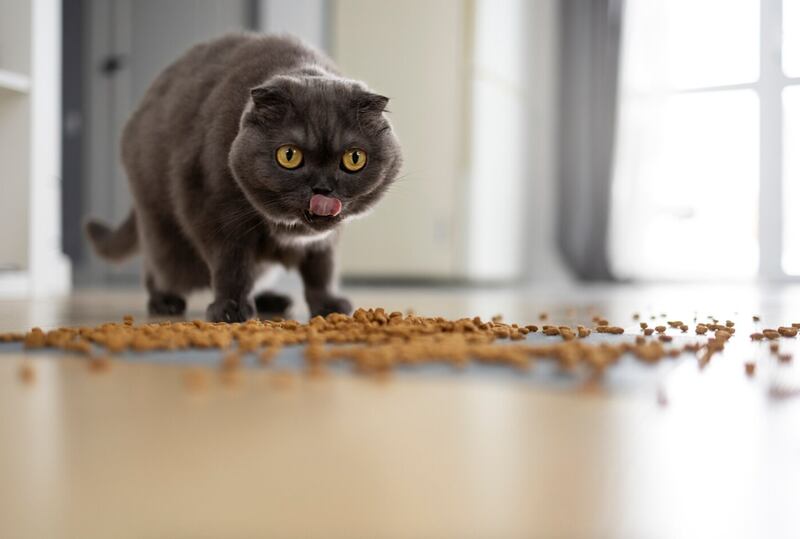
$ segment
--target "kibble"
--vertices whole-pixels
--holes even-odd
[[[781,326],[777,330],[780,335],[784,337],[796,337],[798,333],[798,328],[792,327],[788,327]]]
[[[106,372],[110,369],[111,365],[111,361],[108,357],[104,356],[97,356],[89,359],[88,366],[90,372],[99,373]]]
[[[624,328],[615,326],[608,326],[606,323],[595,328],[596,333],[602,333],[619,335],[624,333]]]
[[[184,383],[187,389],[194,391],[201,391],[206,389],[209,387],[210,383],[209,375],[205,370],[197,368],[189,368],[184,375]]]
[[[654,362],[666,357],[676,357],[684,352],[696,354],[701,367],[708,363],[713,355],[722,351],[735,332],[732,321],[697,324],[695,330],[698,335],[713,334],[705,343],[693,342],[676,347],[666,347],[673,339],[663,324],[651,329],[646,322],[638,323],[642,333],[627,341],[581,342],[593,332],[585,326],[544,325],[541,330],[546,336],[562,337],[556,341],[534,343],[526,341],[526,336],[539,331],[539,326],[504,323],[500,314],[485,322],[479,317],[450,320],[440,317],[424,317],[379,309],[357,309],[353,316],[338,314],[312,318],[306,325],[294,320],[252,320],[242,323],[229,324],[198,321],[137,323],[128,315],[119,323],[102,324],[95,327],[62,328],[46,331],[36,327],[25,333],[0,334],[0,342],[22,342],[27,349],[51,348],[80,353],[86,357],[90,371],[103,372],[113,364],[107,355],[128,351],[215,349],[223,351],[218,368],[224,383],[235,383],[243,365],[245,354],[252,353],[260,364],[269,366],[284,347],[305,344],[303,354],[308,374],[321,375],[332,361],[350,364],[357,372],[383,377],[398,365],[442,361],[460,369],[473,362],[505,365],[521,371],[529,370],[538,359],[554,358],[562,370],[570,372],[584,366],[598,375],[628,352],[643,362]],[[753,340],[797,336],[799,323],[751,334]],[[610,326],[604,317],[594,316],[596,333],[624,335],[624,327]],[[186,387],[196,388],[207,384],[197,380],[208,376],[192,371],[186,374]],[[689,326],[678,320],[670,320],[667,325],[686,333]],[[771,349],[782,361],[792,360],[789,354],[778,354],[778,343],[773,341]],[[292,375],[277,373],[275,385],[289,385],[280,379]],[[33,379],[34,375],[24,375],[21,367],[19,377]],[[658,340],[645,339],[657,332]]]
[[[18,375],[21,381],[26,384],[33,384],[36,379],[36,372],[34,368],[31,364],[27,363],[23,363],[19,368]]]

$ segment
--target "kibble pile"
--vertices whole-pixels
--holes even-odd
[[[348,362],[360,373],[384,373],[396,366],[440,362],[462,367],[473,361],[505,365],[525,371],[538,359],[555,360],[562,369],[569,371],[584,367],[597,376],[627,353],[643,362],[650,363],[687,353],[694,354],[702,367],[722,350],[735,333],[734,321],[697,323],[694,332],[704,340],[674,346],[665,325],[650,327],[643,321],[634,340],[591,342],[585,340],[592,332],[615,335],[624,334],[624,328],[611,325],[602,317],[595,317],[593,327],[507,324],[498,316],[486,321],[478,317],[453,320],[392,312],[378,309],[359,309],[351,316],[336,314],[313,318],[306,324],[291,320],[253,320],[242,323],[213,323],[202,321],[136,323],[127,315],[121,323],[107,323],[92,327],[58,328],[47,332],[35,327],[30,332],[0,334],[0,342],[21,341],[26,349],[53,348],[86,355],[93,369],[102,370],[108,366],[108,356],[127,351],[143,352],[161,350],[217,349],[222,351],[220,365],[223,371],[236,370],[244,353],[255,353],[262,364],[269,364],[284,346],[303,345],[306,367],[312,372],[321,372],[329,362]],[[753,340],[791,338],[796,337],[800,323],[764,330],[749,336]],[[540,331],[554,342],[528,342],[525,335]],[[690,327],[681,321],[668,321],[668,327],[687,333]],[[776,342],[770,349],[783,361],[791,361],[791,356],[780,353]],[[744,369],[752,376],[756,365],[747,362]]]

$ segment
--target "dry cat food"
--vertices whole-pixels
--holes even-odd
[[[33,367],[33,366],[28,363],[24,363],[19,367],[18,375],[20,379],[23,383],[30,384],[34,383],[36,379],[36,372]]]
[[[540,331],[549,339],[535,343],[525,340],[527,334],[539,332],[538,326],[507,323],[498,315],[487,321],[477,317],[452,320],[439,317],[426,317],[376,309],[359,309],[351,316],[336,314],[313,318],[306,324],[293,320],[253,320],[234,324],[197,321],[136,323],[127,315],[121,323],[107,323],[90,327],[58,328],[50,331],[34,328],[25,334],[17,333],[0,334],[0,342],[21,341],[26,349],[56,348],[89,357],[89,369],[100,373],[110,367],[109,354],[130,351],[217,349],[223,352],[218,371],[224,382],[235,382],[246,354],[253,353],[260,364],[269,366],[284,346],[303,345],[307,374],[322,374],[330,362],[342,362],[352,365],[358,372],[377,374],[388,372],[396,366],[443,362],[459,368],[474,362],[504,365],[525,371],[540,359],[554,359],[566,372],[585,367],[599,373],[628,353],[643,362],[651,363],[686,352],[696,355],[701,366],[707,364],[715,353],[722,351],[735,332],[734,322],[697,324],[695,331],[698,335],[714,332],[705,342],[689,342],[679,346],[667,346],[674,338],[662,324],[651,329],[645,321],[639,324],[643,334],[636,336],[634,342],[585,342],[592,330],[584,326],[544,325]],[[750,335],[753,340],[796,337],[798,329],[794,324]],[[206,387],[209,377],[201,370],[189,369],[185,377],[186,386],[193,389]],[[594,316],[596,334],[622,335],[625,328],[610,325],[604,317]],[[672,330],[688,331],[688,326],[680,320],[666,322]],[[19,372],[23,380],[32,381],[36,375],[29,365]],[[792,357],[785,353],[778,358],[784,363]],[[778,354],[777,343],[773,343],[773,353]],[[287,385],[280,381],[281,374],[275,384]]]

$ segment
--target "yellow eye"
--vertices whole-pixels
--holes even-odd
[[[293,145],[283,145],[277,149],[276,156],[276,160],[281,167],[288,169],[294,169],[300,166],[303,160],[303,155],[300,149]]]
[[[367,155],[364,150],[357,148],[352,148],[345,152],[342,157],[342,165],[347,171],[354,172],[360,171],[366,165],[367,159]]]

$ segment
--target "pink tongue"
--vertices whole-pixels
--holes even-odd
[[[310,213],[320,216],[336,216],[341,212],[342,204],[340,200],[336,198],[328,197],[318,194],[316,194],[311,197],[309,209]]]

